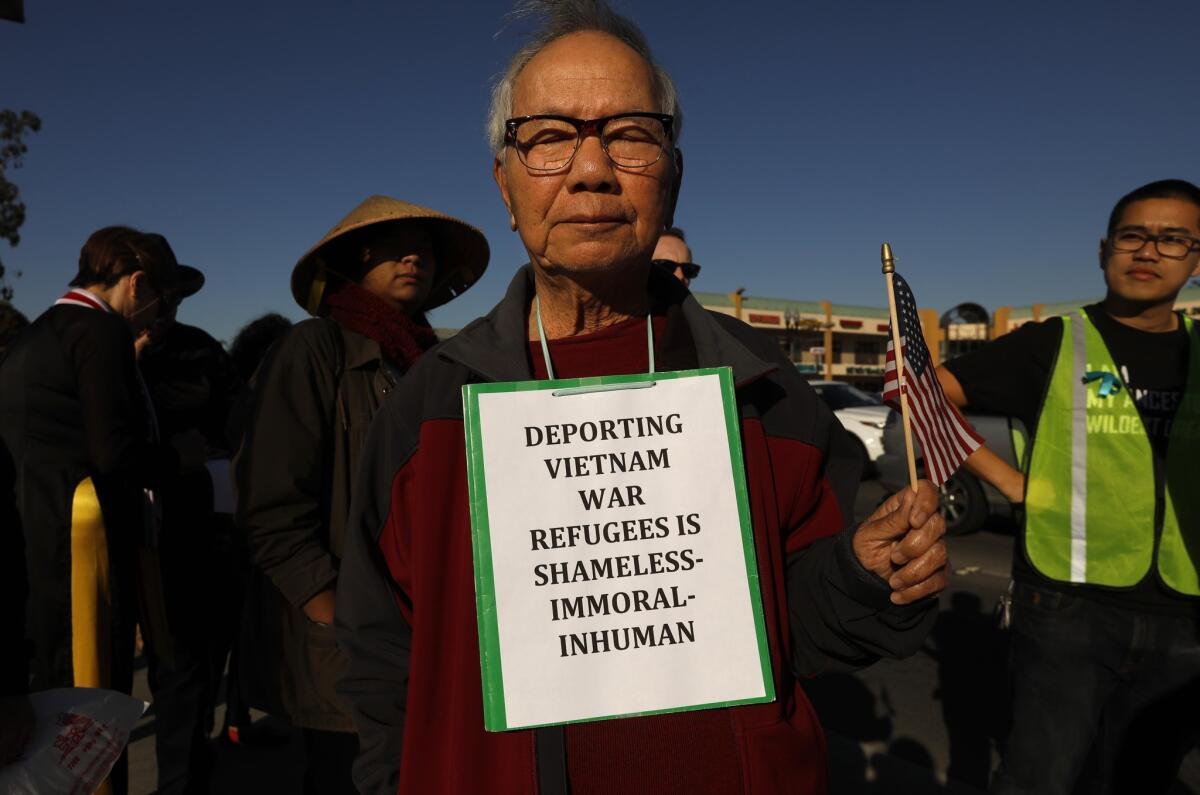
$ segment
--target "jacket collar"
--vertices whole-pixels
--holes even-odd
[[[487,316],[474,321],[439,348],[436,353],[473,371],[485,380],[499,382],[532,380],[532,374],[528,358],[528,313],[534,291],[531,265],[527,264],[517,271],[504,297]],[[647,288],[651,298],[679,302],[696,346],[699,367],[732,366],[735,385],[740,387],[773,372],[778,367],[753,353],[721,325],[710,312],[704,309],[673,275],[651,268]]]
[[[341,333],[344,347],[346,369],[357,369],[375,363],[381,362],[383,358],[379,343],[372,339],[354,331],[346,328],[331,320]]]
[[[108,314],[115,314],[115,310],[109,305],[107,301],[97,294],[84,288],[72,288],[56,301],[55,305],[65,304],[100,310]]]

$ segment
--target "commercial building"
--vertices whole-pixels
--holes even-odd
[[[730,294],[695,292],[694,297],[707,309],[735,316],[776,339],[781,348],[803,373],[813,378],[835,379],[854,383],[876,392],[882,386],[888,329],[888,312],[886,308],[839,304],[828,301],[801,301]]]
[[[847,381],[872,392],[882,388],[888,332],[888,308],[831,303],[825,300],[807,301],[749,296],[736,292],[731,294],[694,292],[696,299],[708,309],[732,315],[773,337],[788,357],[810,378]],[[919,310],[925,340],[936,363],[961,354],[1032,321],[1072,312],[1099,299],[1090,298],[1056,303],[1039,303],[1021,307],[1000,307],[990,314],[980,304],[964,303],[940,314],[934,309]],[[1183,289],[1176,308],[1200,319],[1200,285]]]

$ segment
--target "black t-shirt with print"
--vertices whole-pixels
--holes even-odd
[[[1164,333],[1145,332],[1122,324],[1106,314],[1098,303],[1084,308],[1103,339],[1126,386],[1131,391],[1152,444],[1156,493],[1155,538],[1156,548],[1161,532],[1164,503],[1163,471],[1171,423],[1184,392],[1188,367],[1189,339],[1181,319],[1177,330]],[[1057,317],[1036,323],[1028,323],[988,344],[944,365],[961,382],[970,410],[1017,417],[1034,436],[1038,417],[1063,334],[1063,321]],[[1176,614],[1200,616],[1200,599],[1185,597],[1167,588],[1159,579],[1156,566],[1136,587],[1120,589],[1065,584],[1044,577],[1034,570],[1019,545],[1021,554],[1014,554],[1013,578],[1045,587],[1084,593],[1092,598],[1125,607]]]

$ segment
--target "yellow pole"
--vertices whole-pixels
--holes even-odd
[[[900,335],[894,291],[894,258],[889,244],[886,242],[882,244],[881,256],[882,268],[886,281],[892,339],[894,348],[897,380],[899,387],[901,411],[907,458],[908,469],[911,489],[916,492],[918,483],[914,447],[912,439],[911,423],[904,381],[904,365],[902,343]]]
[[[735,318],[742,321],[743,294],[745,288],[740,287],[729,295],[733,305]]]
[[[931,359],[931,364],[936,367],[940,362],[941,341],[945,335],[940,326],[939,315],[935,309],[918,309],[918,316],[921,322],[921,328]]]
[[[822,341],[825,352],[823,359],[824,363],[824,380],[832,380],[833,376],[833,339],[832,306],[830,300],[822,300],[821,305],[825,315],[824,331]]]
[[[993,324],[990,339],[993,340],[1007,333],[1011,308],[1006,306],[996,308],[993,314]]]

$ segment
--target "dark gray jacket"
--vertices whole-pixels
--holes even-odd
[[[342,555],[352,482],[367,429],[384,396],[397,383],[396,371],[384,361],[378,343],[326,319],[312,319],[296,325],[269,354],[254,378],[254,403],[234,465],[238,524],[245,530],[254,569],[242,635],[252,644],[245,653],[242,678],[249,704],[289,718],[296,725],[314,729],[353,731],[353,726],[332,686],[344,664],[335,642],[332,627],[311,622],[300,608],[317,594],[335,586]]]

